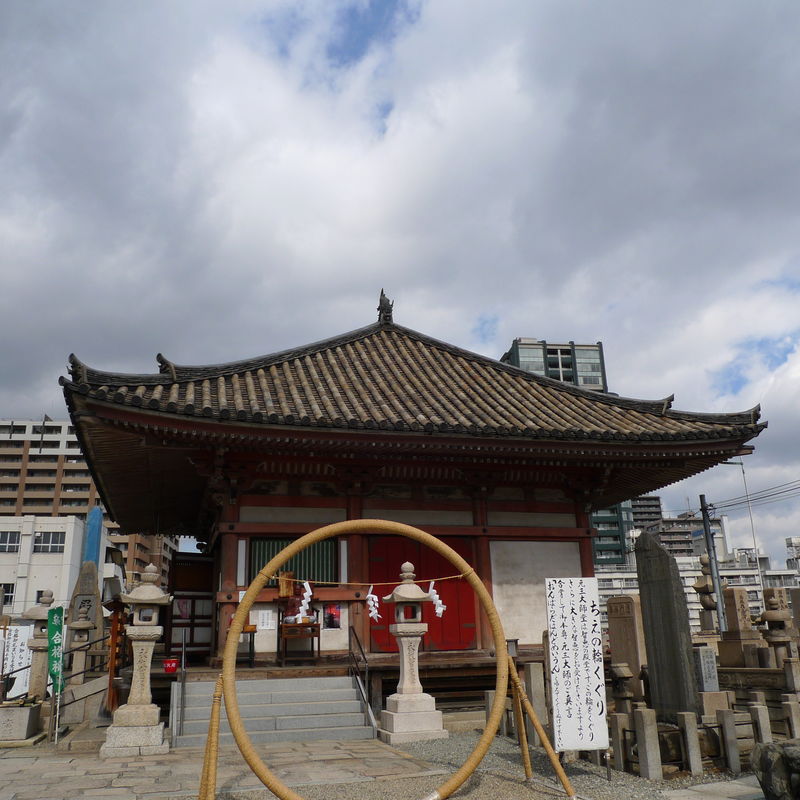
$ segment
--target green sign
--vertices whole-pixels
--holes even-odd
[[[56,695],[63,691],[63,633],[64,611],[62,607],[48,609],[48,671],[53,684],[53,691]]]

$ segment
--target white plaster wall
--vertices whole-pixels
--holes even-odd
[[[576,519],[574,514],[554,512],[522,512],[488,511],[487,516],[487,521],[490,526],[516,526],[539,527],[563,527],[572,528],[576,527]]]
[[[579,546],[577,542],[552,542],[493,540],[490,544],[493,592],[493,598],[503,625],[506,638],[518,638],[521,644],[542,643],[542,633],[546,628],[545,594],[544,585],[545,578],[562,577],[581,577]]]
[[[383,519],[402,523],[414,526],[435,525],[452,525],[471,526],[473,522],[472,511],[412,510],[382,509],[368,509],[363,512],[362,517],[366,519]]]
[[[240,522],[293,523],[330,523],[346,520],[346,510],[339,508],[287,507],[245,506],[240,509]]]

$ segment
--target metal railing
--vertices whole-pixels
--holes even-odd
[[[372,707],[370,695],[369,661],[356,631],[353,626],[349,626],[349,645],[348,651],[349,663],[349,672],[353,676],[365,707],[370,725],[376,730],[378,726]],[[362,673],[362,663],[363,665],[363,676]]]

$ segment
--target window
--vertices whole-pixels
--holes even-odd
[[[281,571],[293,571],[296,579],[317,582],[336,582],[338,578],[336,553],[339,551],[335,539],[327,539],[310,546],[288,561]],[[251,582],[259,570],[263,567],[286,546],[291,543],[291,539],[265,539],[258,538],[251,541],[249,570]],[[272,586],[277,585],[277,578],[266,585]]]
[[[31,455],[28,459],[32,462],[39,463],[56,463],[58,460],[58,456],[52,455]]]
[[[33,553],[63,553],[65,548],[65,531],[41,531],[35,533]]]
[[[14,600],[15,583],[2,583],[0,586],[0,590],[2,590],[2,602],[0,602],[0,607],[13,604]]]
[[[10,425],[0,425],[0,435],[21,434],[25,434],[25,426],[15,425],[13,427]]]
[[[19,550],[20,535],[19,531],[0,531],[0,552],[18,552]]]
[[[0,506],[10,506],[12,507],[16,505],[16,501],[12,498],[8,499],[3,498],[1,499],[0,500]]]

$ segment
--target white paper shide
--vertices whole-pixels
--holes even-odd
[[[558,751],[608,749],[608,741],[600,611],[597,578],[553,578],[546,580],[546,601],[550,657],[550,670],[554,748]]]

